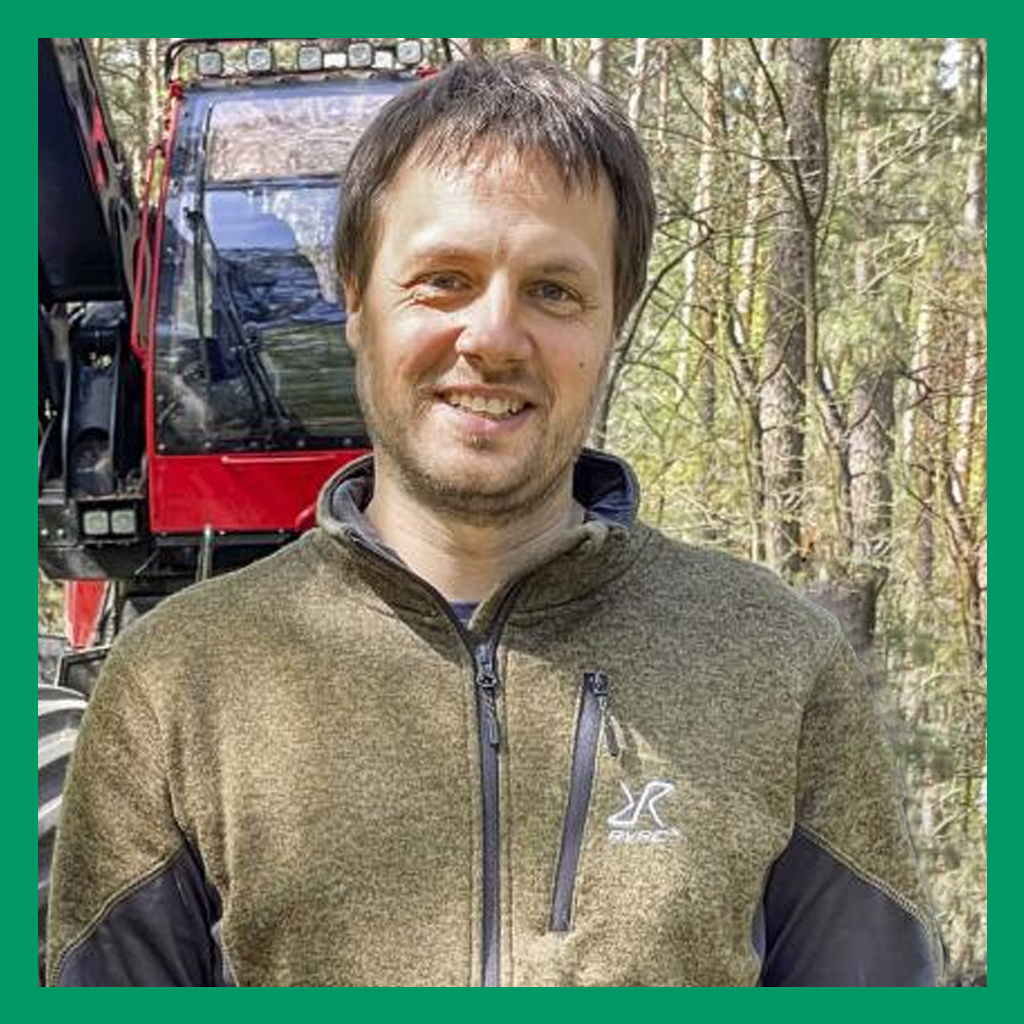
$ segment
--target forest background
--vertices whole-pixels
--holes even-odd
[[[647,289],[619,339],[592,441],[630,459],[641,479],[644,517],[668,533],[763,562],[838,616],[866,667],[906,775],[909,821],[949,951],[949,985],[987,984],[987,41],[983,39],[450,39],[455,57],[515,50],[542,51],[612,91],[643,139],[654,169],[660,212]],[[163,114],[162,53],[170,39],[91,39],[113,118],[138,183]],[[59,591],[40,576],[39,622],[52,629],[59,618]]]

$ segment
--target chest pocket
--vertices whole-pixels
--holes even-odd
[[[561,827],[560,845],[550,900],[549,934],[570,940],[573,948],[605,951],[623,976],[660,977],[663,983],[679,984],[681,964],[694,964],[694,950],[705,950],[707,963],[698,976],[725,985],[756,971],[751,942],[752,928],[766,874],[788,834],[789,816],[785,782],[733,741],[742,723],[718,722],[713,730],[694,729],[691,713],[673,721],[648,715],[641,721],[611,693],[604,672],[584,672],[576,712],[570,781]],[[633,936],[624,949],[621,936]]]
[[[552,896],[549,931],[561,935],[573,929],[577,890],[584,858],[589,869],[612,854],[610,860],[635,861],[643,874],[649,858],[632,850],[648,853],[678,845],[683,832],[675,820],[677,783],[668,777],[643,777],[642,762],[652,758],[639,758],[634,750],[624,752],[619,728],[610,711],[608,677],[602,672],[584,672],[578,706],[569,785]]]

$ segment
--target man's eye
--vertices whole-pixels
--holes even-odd
[[[543,281],[532,286],[531,291],[535,298],[552,305],[567,306],[580,303],[578,297],[567,288],[555,282]]]
[[[459,290],[465,286],[465,282],[460,275],[452,273],[432,273],[424,276],[417,282],[420,286],[440,292],[449,292]]]

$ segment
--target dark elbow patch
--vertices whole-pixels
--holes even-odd
[[[798,828],[784,852],[773,865],[754,927],[753,945],[764,955],[760,984],[767,986],[934,986],[936,982],[929,932],[921,920],[885,891],[866,881]]]
[[[62,957],[55,983],[62,986],[219,986],[225,984],[220,951],[211,931],[220,914],[219,901],[205,880],[200,861],[190,847],[185,847],[157,872],[129,890],[112,904],[104,916]]]

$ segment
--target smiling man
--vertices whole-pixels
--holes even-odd
[[[321,493],[318,528],[280,554],[165,603],[121,639],[92,702],[65,802],[51,906],[51,982],[62,984],[654,985],[933,985],[942,954],[906,832],[893,762],[864,681],[835,621],[759,567],[672,541],[636,521],[637,483],[624,462],[583,448],[618,330],[640,294],[655,217],[648,167],[635,135],[605,94],[546,61],[522,58],[457,64],[392,101],[362,137],[345,173],[337,244],[361,399],[376,454],[343,470]]]
[[[375,490],[366,518],[412,568],[450,599],[478,602],[535,552],[583,518],[583,508],[572,498],[572,471],[599,397],[614,338],[614,203],[606,180],[573,192],[549,163],[523,161],[504,150],[483,148],[465,167],[435,167],[412,160],[389,187],[378,250],[365,284],[348,280],[349,343],[356,352],[361,399],[376,452]]]

